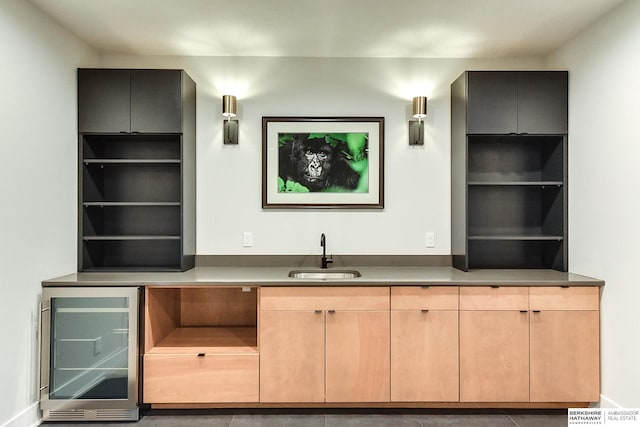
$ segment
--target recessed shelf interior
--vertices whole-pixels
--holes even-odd
[[[142,239],[127,239],[83,240],[81,245],[83,266],[83,271],[100,270],[122,270],[131,269],[156,271],[165,270],[179,270],[181,258],[181,240],[173,238],[165,239]]]
[[[180,236],[181,223],[180,219],[181,211],[179,204],[169,205],[85,205],[83,209],[83,237],[92,236],[134,236],[138,235],[159,236]]]
[[[181,156],[181,151],[180,147],[181,139],[180,135],[144,134],[100,135],[82,135],[83,160],[103,159],[142,160],[180,160]]]
[[[468,184],[479,183],[513,183],[540,182],[563,183],[563,135],[468,135]]]
[[[527,237],[543,236],[556,236],[563,237],[563,194],[562,187],[554,186],[470,186],[468,190],[468,232],[469,238],[486,236],[510,236],[519,235]]]
[[[257,288],[249,288],[249,292],[244,292],[242,288],[198,287],[170,288],[160,287],[147,287],[145,304],[146,310],[145,354],[211,354],[258,353],[257,336]]]
[[[179,202],[181,195],[180,164],[162,163],[135,164],[125,163],[110,163],[102,164],[90,163],[83,166],[83,202],[107,202],[111,201],[130,202]]]
[[[561,240],[470,240],[468,241],[469,261],[469,268],[552,268],[558,270],[563,270],[564,247],[565,242]]]

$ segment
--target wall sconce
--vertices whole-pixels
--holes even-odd
[[[222,100],[222,115],[228,119],[224,121],[223,128],[223,144],[238,144],[238,120],[232,120],[232,117],[235,117],[237,113],[237,101],[235,96],[231,95],[223,95]]]
[[[418,120],[409,121],[409,145],[424,145],[424,123],[423,119],[427,116],[427,97],[423,96],[418,96],[413,98],[413,118],[417,118]]]

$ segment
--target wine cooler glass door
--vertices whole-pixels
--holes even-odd
[[[67,289],[51,289],[56,295],[47,295],[46,288],[43,309],[48,312],[49,326],[43,329],[43,335],[48,332],[48,351],[43,351],[42,366],[48,368],[48,375],[43,372],[42,379],[47,381],[43,391],[47,400],[55,406],[55,402],[68,401],[85,402],[84,407],[91,401],[92,406],[99,401],[135,402],[137,390],[136,384],[137,298],[137,290],[128,288],[112,289]],[[67,291],[68,295],[61,295],[61,291]]]

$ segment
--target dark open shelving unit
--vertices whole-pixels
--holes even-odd
[[[123,120],[120,111],[102,116],[99,107],[91,108],[90,96],[104,95],[103,85],[108,85],[110,77],[130,89],[121,91],[123,98],[135,96],[134,84],[142,77],[155,75],[154,70],[124,70],[80,69],[79,74],[79,105],[86,108],[79,112],[79,239],[79,271],[180,271],[193,267],[195,256],[195,85],[182,70],[157,70],[161,75],[159,91],[165,91],[166,95],[160,104],[150,98],[137,109],[145,111],[144,132],[137,131],[132,111],[128,120]],[[153,132],[153,108],[163,110],[156,119],[163,122],[156,128],[166,130],[165,117],[180,105],[178,125],[172,125],[175,133]],[[115,104],[120,108],[134,101],[118,100]],[[167,113],[164,103],[169,98],[174,99]],[[164,86],[179,84],[178,90]],[[151,89],[145,82],[147,93]],[[97,89],[91,85],[101,85]]]
[[[566,117],[556,118],[550,126],[547,122],[549,111],[541,112],[548,103],[555,104],[550,110],[566,114],[566,72],[466,72],[452,84],[452,249],[454,266],[465,271],[476,268],[547,268],[567,271],[567,150]],[[549,99],[537,97],[534,108],[527,103],[535,89],[531,84],[544,84],[546,78],[551,80],[550,86],[561,91],[541,90],[542,95],[549,94]],[[472,131],[486,129],[505,133],[473,133]],[[521,96],[521,85],[527,85],[526,96]],[[559,134],[546,133],[551,129],[563,132]],[[517,133],[522,126],[526,126],[526,132]],[[530,117],[539,112],[541,117]]]

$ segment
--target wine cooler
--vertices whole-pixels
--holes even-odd
[[[40,403],[43,419],[51,421],[114,421],[137,420],[139,416],[137,379],[138,369],[138,305],[139,289],[129,287],[95,288],[86,287],[80,288],[67,287],[63,288],[44,288],[41,309],[41,342]]]

